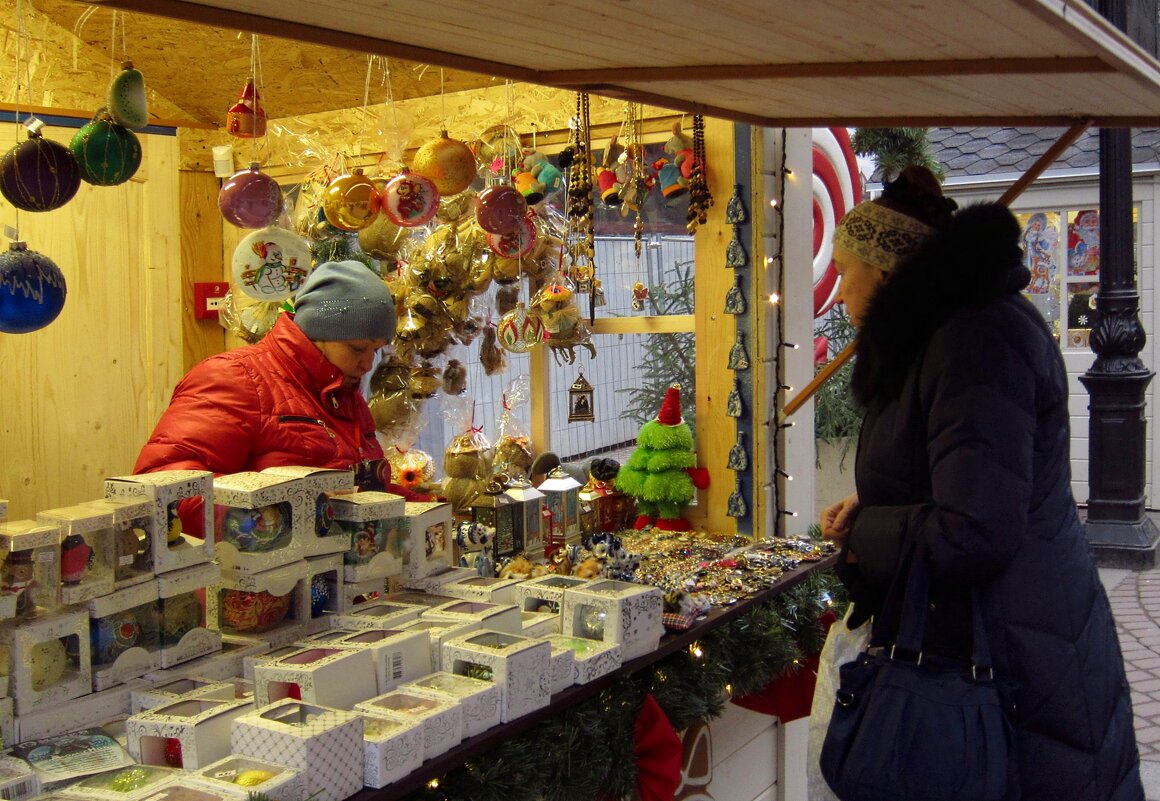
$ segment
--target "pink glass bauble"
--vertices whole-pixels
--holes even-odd
[[[405,170],[388,182],[383,192],[383,213],[394,224],[401,227],[414,227],[424,225],[433,219],[439,207],[440,193],[434,182],[424,176]]]
[[[537,234],[536,229],[530,216],[525,216],[517,224],[514,230],[501,234],[490,233],[486,235],[490,249],[496,254],[504,258],[513,259],[528,255],[532,250],[536,242]]]
[[[338,177],[329,184],[323,196],[322,207],[326,219],[333,227],[350,232],[357,231],[369,225],[378,216],[381,205],[381,198],[378,190],[373,181],[365,176],[361,169],[355,169],[352,173]]]
[[[219,209],[226,220],[237,227],[257,229],[272,225],[277,219],[282,207],[282,198],[279,186],[273,178],[260,171],[257,163],[252,163],[249,168],[236,173],[225,181],[219,193]]]
[[[479,225],[486,232],[496,234],[505,234],[515,231],[527,213],[527,201],[515,188],[508,185],[498,185],[483,189],[476,200],[476,218]]]
[[[536,316],[528,314],[525,305],[521,302],[512,310],[502,316],[497,327],[497,334],[500,345],[506,350],[515,353],[524,353],[542,342],[544,337],[544,331],[542,321]]]

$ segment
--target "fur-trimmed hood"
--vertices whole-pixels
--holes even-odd
[[[955,213],[946,227],[927,240],[919,250],[900,264],[872,298],[859,333],[851,386],[856,399],[866,407],[880,399],[897,397],[911,368],[936,330],[959,309],[984,306],[992,300],[1023,289],[1029,282],[1029,274],[1023,263],[1019,223],[1005,205],[994,203],[969,206]]]

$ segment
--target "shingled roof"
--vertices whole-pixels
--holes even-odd
[[[1055,128],[930,128],[931,154],[945,167],[947,177],[971,177],[1025,172],[1063,133],[1065,129]],[[1085,170],[1098,171],[1098,130],[1088,130],[1048,170]],[[1150,128],[1133,130],[1133,162],[1135,166],[1160,165],[1160,129]]]

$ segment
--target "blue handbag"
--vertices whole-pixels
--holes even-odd
[[[821,773],[840,801],[1000,801],[1015,797],[1014,733],[1009,718],[1008,689],[994,678],[977,592],[972,589],[973,635],[971,664],[921,653],[929,589],[929,570],[925,555],[916,549],[910,565],[895,644],[839,666],[840,684],[820,757]]]

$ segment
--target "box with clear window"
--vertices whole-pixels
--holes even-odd
[[[55,610],[60,606],[59,595],[60,584],[59,555],[60,528],[57,524],[30,520],[14,520],[0,524],[0,619],[14,619],[18,622]]]
[[[127,476],[107,478],[105,482],[105,496],[151,501],[153,505],[151,531],[157,534],[150,539],[151,562],[155,573],[160,574],[212,561],[214,554],[212,515],[213,507],[213,477],[211,472],[196,470],[172,470]],[[187,519],[196,519],[193,529],[186,532],[179,508],[183,510]]]
[[[61,581],[60,600],[63,605],[75,605],[112,592],[114,587],[115,542],[114,533],[114,517],[111,511],[84,505],[75,505],[42,511],[37,516],[38,521],[56,525],[60,527],[59,557]]]

